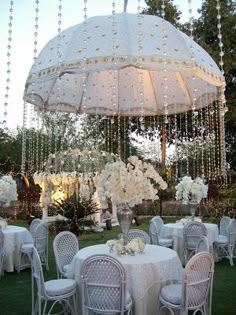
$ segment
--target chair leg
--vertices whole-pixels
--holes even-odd
[[[233,260],[233,249],[229,244],[228,251],[228,255],[231,267],[232,266],[234,265]]]
[[[168,306],[164,306],[164,305],[160,307],[160,310],[159,315],[161,315],[163,310],[168,310],[169,311],[171,315],[176,315],[174,311],[170,308]]]

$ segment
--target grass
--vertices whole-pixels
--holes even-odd
[[[19,273],[16,272],[12,273],[5,273],[3,277],[0,280],[0,315],[27,315],[31,314],[31,273],[29,268]],[[235,314],[236,304],[235,294],[236,288],[236,265],[231,268],[227,259],[215,264],[214,286],[213,291],[213,301],[212,306],[213,310],[212,315],[231,315]],[[105,243],[108,239],[115,238],[120,232],[120,227],[116,227],[111,230],[100,233],[85,233],[80,238],[80,248],[96,244]],[[49,272],[44,270],[44,274],[45,280],[56,278],[55,262],[52,249],[52,243],[55,236],[55,232],[51,231],[49,237],[49,265],[50,269]],[[139,227],[147,232],[148,229],[148,223],[144,223]],[[26,225],[25,222],[14,222],[13,225]]]

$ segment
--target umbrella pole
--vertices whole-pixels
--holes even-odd
[[[124,0],[124,12],[128,11],[127,10],[127,8],[128,0]]]

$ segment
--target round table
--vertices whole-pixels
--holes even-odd
[[[173,248],[178,254],[182,262],[184,263],[183,250],[183,231],[184,225],[181,223],[170,223],[163,225],[161,230],[160,237],[167,238],[173,238]],[[207,236],[209,243],[211,253],[213,254],[213,243],[217,238],[219,232],[218,231],[218,226],[215,224],[208,223],[204,223],[207,229]]]
[[[67,271],[67,277],[76,279],[76,280],[80,286],[80,269],[83,262],[89,256],[96,254],[108,254],[118,259],[122,263],[125,268],[127,276],[127,285],[131,295],[133,303],[133,314],[138,315],[156,315],[159,311],[159,296],[160,288],[166,283],[170,283],[176,280],[181,281],[183,270],[181,262],[176,252],[170,249],[153,245],[146,245],[144,253],[138,253],[134,256],[124,255],[126,256],[119,256],[114,252],[110,253],[108,245],[96,245],[82,249],[77,253]],[[82,293],[80,289],[78,293]],[[81,296],[78,300],[81,301]],[[82,308],[80,304],[80,311]]]
[[[20,257],[20,249],[22,244],[25,243],[33,243],[33,239],[30,233],[26,228],[17,226],[9,225],[4,228],[2,228],[2,232],[4,233],[4,254],[5,252],[3,266],[4,270],[8,272],[13,272],[15,268],[16,269],[18,268]]]

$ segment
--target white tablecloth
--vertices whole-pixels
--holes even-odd
[[[178,254],[182,262],[184,262],[183,253],[183,229],[184,225],[181,223],[169,223],[162,226],[161,232],[160,236],[164,238],[173,238],[173,248]],[[204,223],[207,229],[207,236],[212,254],[213,254],[213,243],[217,238],[219,232],[218,231],[218,226],[215,224],[208,223]]]
[[[21,245],[25,242],[29,243],[34,241],[30,233],[26,228],[10,225],[9,224],[6,228],[2,228],[2,230],[4,234],[4,250],[5,254],[3,266],[4,270],[8,272],[13,272],[15,267],[16,270],[19,264],[20,255],[20,251]]]
[[[119,256],[115,253],[110,253],[107,245],[95,245],[80,250],[74,258],[68,270],[67,276],[70,278],[74,278],[80,285],[80,269],[83,262],[89,256],[96,254],[109,254],[119,260],[125,267],[127,275],[127,283],[129,291],[130,291],[133,303],[133,315],[157,315],[159,308],[159,294],[161,286],[168,282],[175,280],[182,280],[182,276],[183,268],[176,252],[170,249],[153,245],[146,245],[143,255],[138,253],[134,256]],[[81,296],[79,300],[81,303]],[[81,310],[81,304],[79,309]]]

